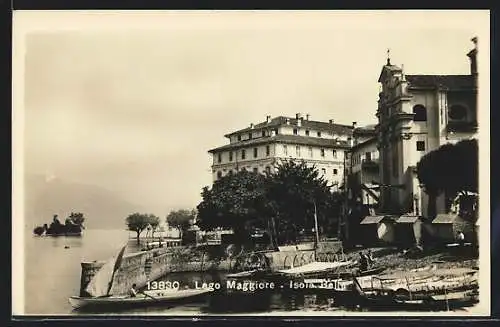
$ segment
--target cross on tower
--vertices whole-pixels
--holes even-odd
[[[391,65],[390,60],[390,50],[388,47],[387,52],[387,65]]]

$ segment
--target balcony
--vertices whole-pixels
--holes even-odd
[[[377,170],[379,169],[379,160],[378,158],[374,158],[372,159],[363,159],[361,163],[361,165],[362,169]]]

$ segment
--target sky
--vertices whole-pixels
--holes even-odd
[[[487,11],[421,12],[378,11],[373,12],[151,12],[135,13],[113,12],[14,12],[14,52],[21,81],[14,107],[24,125],[24,173],[49,174],[65,180],[103,187],[132,202],[151,208],[151,212],[163,216],[172,209],[193,208],[199,203],[201,189],[212,182],[210,149],[227,144],[224,134],[265,120],[266,116],[310,114],[310,119],[348,124],[355,121],[360,125],[376,123],[375,115],[379,88],[377,81],[390,49],[391,63],[404,67],[405,74],[469,74],[469,62],[466,54],[472,47],[471,37],[478,36],[480,48],[489,41],[489,16]]]

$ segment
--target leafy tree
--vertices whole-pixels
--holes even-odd
[[[303,161],[299,162],[293,161],[286,161],[277,165],[277,171],[274,175],[270,175],[267,180],[267,197],[275,213],[279,242],[286,242],[295,241],[303,229],[311,231],[315,227],[314,216],[316,211],[318,222],[318,226],[325,226],[330,222],[332,217],[338,217],[334,210],[340,210],[340,198],[338,194],[331,194],[329,185],[326,180],[322,177],[314,166],[310,167]]]
[[[233,175],[227,175],[214,182],[212,188],[205,187],[202,191],[202,202],[197,206],[198,212],[198,220],[197,225],[204,230],[210,230],[218,227],[231,228],[235,234],[236,238],[241,240],[243,244],[247,240],[251,228],[255,226],[263,226],[264,217],[267,213],[266,184],[265,186],[266,176],[256,173],[243,170]]]
[[[128,228],[128,230],[137,232],[137,243],[140,244],[140,234],[149,226],[153,226],[155,223],[157,227],[159,223],[159,218],[152,214],[148,214],[134,213],[129,215],[126,219],[126,223]]]
[[[166,218],[168,225],[178,229],[181,238],[185,230],[187,230],[196,217],[196,213],[195,210],[179,209],[181,210],[174,210],[169,213]]]
[[[71,222],[72,223],[81,227],[83,227],[83,224],[85,220],[83,213],[77,212],[71,212],[69,218]]]
[[[447,198],[454,198],[460,193],[466,194],[468,192],[478,192],[478,144],[476,139],[461,141],[455,144],[447,144],[443,145],[437,149],[426,154],[417,164],[417,175],[420,183],[425,187],[425,191],[431,198],[429,212],[430,217],[435,215],[435,197],[444,193]]]

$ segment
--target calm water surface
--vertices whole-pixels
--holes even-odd
[[[25,314],[44,315],[57,315],[74,314],[68,300],[70,296],[79,294],[80,278],[81,271],[80,262],[84,261],[103,260],[110,258],[117,253],[123,244],[129,243],[128,251],[136,251],[135,242],[129,240],[129,232],[120,230],[85,230],[83,237],[35,237],[28,232],[25,239],[26,245],[25,270]],[[211,293],[207,296],[193,302],[169,306],[142,308],[134,310],[119,311],[124,314],[188,314],[224,313],[228,312],[241,313],[264,312],[278,310],[298,310],[308,307],[319,310],[324,310],[330,307],[328,299],[319,299],[315,296],[293,296],[284,298],[281,294],[246,295],[234,297],[220,296]],[[219,274],[184,273],[182,274],[169,274],[163,280],[178,281],[183,285],[194,285],[194,281],[224,281],[224,274]]]
[[[129,242],[129,232],[121,230],[86,230],[83,237],[36,237],[31,235],[31,231],[25,237],[26,248],[25,257],[25,313],[33,315],[56,315],[79,314],[73,311],[67,299],[73,295],[79,295],[81,269],[80,265],[82,261],[105,260],[116,254],[122,246],[128,242],[128,251],[137,251],[134,239]],[[348,312],[333,305],[333,299],[326,295],[316,294],[312,295],[283,293],[267,293],[255,294],[247,293],[242,295],[228,296],[224,294],[210,293],[206,296],[188,303],[179,303],[169,306],[163,304],[159,307],[149,307],[117,312],[117,314],[181,315],[224,314],[228,313],[241,314],[259,314],[288,312],[293,313],[309,312],[319,314],[330,313],[337,315]],[[167,281],[179,281],[181,285],[194,285],[194,281],[217,281],[225,283],[224,274],[182,273],[180,274],[170,274],[161,279]]]

